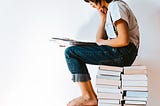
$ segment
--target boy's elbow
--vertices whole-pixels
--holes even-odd
[[[130,39],[129,41],[129,37],[124,37],[126,38],[122,37],[118,37],[119,42],[121,46],[121,47],[129,45]]]
[[[125,41],[121,43],[122,46],[126,46],[129,45],[129,41]]]

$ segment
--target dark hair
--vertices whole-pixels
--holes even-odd
[[[102,0],[84,0],[85,2],[89,2],[89,1],[93,2],[97,4],[97,3],[101,3]],[[108,3],[109,3],[114,0],[104,0]]]

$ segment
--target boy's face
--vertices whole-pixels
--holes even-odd
[[[91,1],[89,2],[92,7],[98,9],[99,11],[101,7],[99,3],[97,3],[97,4]]]
[[[99,11],[105,14],[106,14],[107,9],[108,8],[99,4],[101,3],[97,3],[97,4],[91,1],[89,2],[92,7],[97,9]]]

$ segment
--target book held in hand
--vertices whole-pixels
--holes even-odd
[[[97,45],[96,42],[86,41],[80,41],[67,38],[66,38],[52,37],[51,41],[60,41],[67,42],[71,45],[82,46],[93,46]]]

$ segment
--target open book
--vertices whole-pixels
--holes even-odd
[[[88,41],[80,41],[67,38],[64,38],[52,37],[53,42],[54,41],[59,40],[60,41],[69,42],[70,45],[85,46],[93,46],[98,45],[94,42]]]

